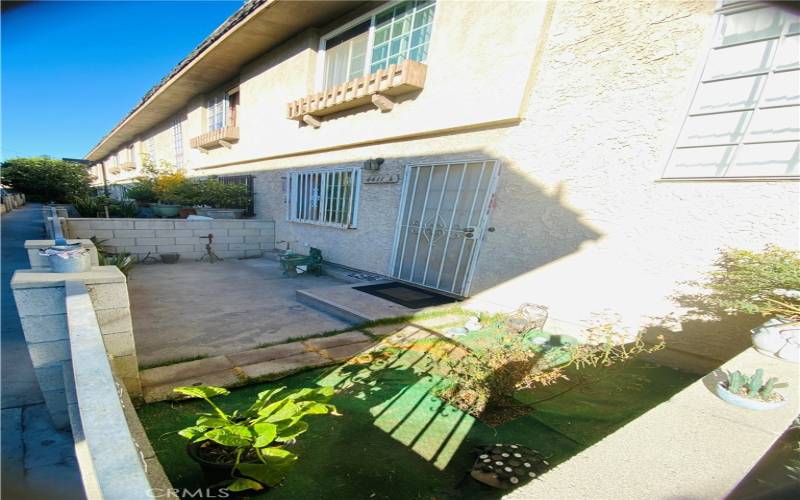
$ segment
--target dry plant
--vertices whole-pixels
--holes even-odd
[[[472,351],[466,356],[458,360],[448,360],[443,375],[449,382],[438,394],[441,398],[462,410],[485,420],[489,414],[506,413],[498,419],[505,420],[531,411],[529,407],[521,405],[514,398],[514,394],[519,390],[550,385],[562,379],[568,379],[566,372],[567,368],[607,367],[626,361],[639,354],[655,352],[665,347],[663,336],[658,336],[659,344],[647,345],[641,335],[632,336],[612,322],[596,322],[585,330],[587,343],[565,346],[545,352],[540,350],[523,334],[504,332],[496,337],[479,351]],[[499,420],[490,415],[488,420]]]

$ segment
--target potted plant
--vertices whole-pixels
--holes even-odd
[[[742,314],[759,315],[769,318],[767,322],[751,331],[754,346],[759,352],[788,361],[800,364],[800,252],[787,250],[774,245],[768,245],[761,251],[730,249],[723,251],[704,281],[692,283],[705,289],[705,293],[691,297],[694,305],[704,311],[722,315]]]
[[[198,215],[203,215],[218,219],[225,219],[242,218],[250,203],[250,199],[248,195],[246,186],[242,184],[227,184],[215,179],[209,179],[197,183],[197,198],[198,204],[195,208]]]
[[[284,479],[287,470],[299,458],[286,448],[310,427],[303,419],[308,415],[336,414],[336,408],[328,403],[335,391],[329,387],[301,389],[279,397],[285,387],[260,392],[252,405],[244,411],[236,410],[228,414],[211,401],[212,397],[229,394],[229,390],[219,387],[207,386],[175,387],[174,391],[191,398],[202,398],[212,407],[212,413],[200,413],[195,425],[179,431],[180,435],[188,439],[187,452],[201,467],[210,484],[220,485],[233,492],[260,491],[268,487],[275,487]]]
[[[758,368],[752,376],[748,377],[739,371],[727,373],[727,380],[720,382],[716,387],[716,391],[719,397],[729,403],[742,408],[757,410],[766,410],[778,408],[784,405],[786,401],[780,393],[774,391],[775,388],[785,386],[785,384],[778,384],[777,378],[773,377],[763,382],[763,369]]]

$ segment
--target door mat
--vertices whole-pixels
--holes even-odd
[[[372,285],[353,287],[356,290],[385,299],[411,309],[416,309],[441,305],[457,302],[459,299],[448,296],[424,289],[398,282],[391,282]]]

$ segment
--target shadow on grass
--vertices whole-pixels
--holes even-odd
[[[237,389],[230,396],[216,399],[226,410],[249,405],[257,393],[265,388],[285,385],[292,389],[316,385],[333,386],[338,390],[333,401],[342,417],[312,417],[310,430],[299,439],[293,450],[300,459],[282,486],[268,492],[270,499],[374,498],[379,499],[448,498],[499,498],[504,492],[486,487],[467,477],[478,446],[495,443],[515,443],[538,450],[554,465],[567,459],[688,385],[695,377],[653,365],[633,361],[621,369],[586,375],[570,385],[558,384],[546,390],[527,391],[519,395],[521,402],[535,406],[534,411],[493,428],[435,397],[443,380],[436,372],[437,361],[454,349],[452,341],[434,338],[424,342],[406,341],[373,353],[364,354],[339,367],[302,373],[274,382]],[[185,454],[185,441],[174,432],[194,423],[196,412],[207,410],[202,402],[161,402],[143,407],[139,413],[160,461],[176,488],[194,488],[205,483],[199,469]]]

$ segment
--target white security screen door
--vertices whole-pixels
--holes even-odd
[[[500,165],[494,160],[477,160],[460,163],[449,163],[406,166],[403,190],[391,264],[390,275],[396,279],[462,296],[468,293],[472,272],[487,219],[491,197],[493,193]]]

